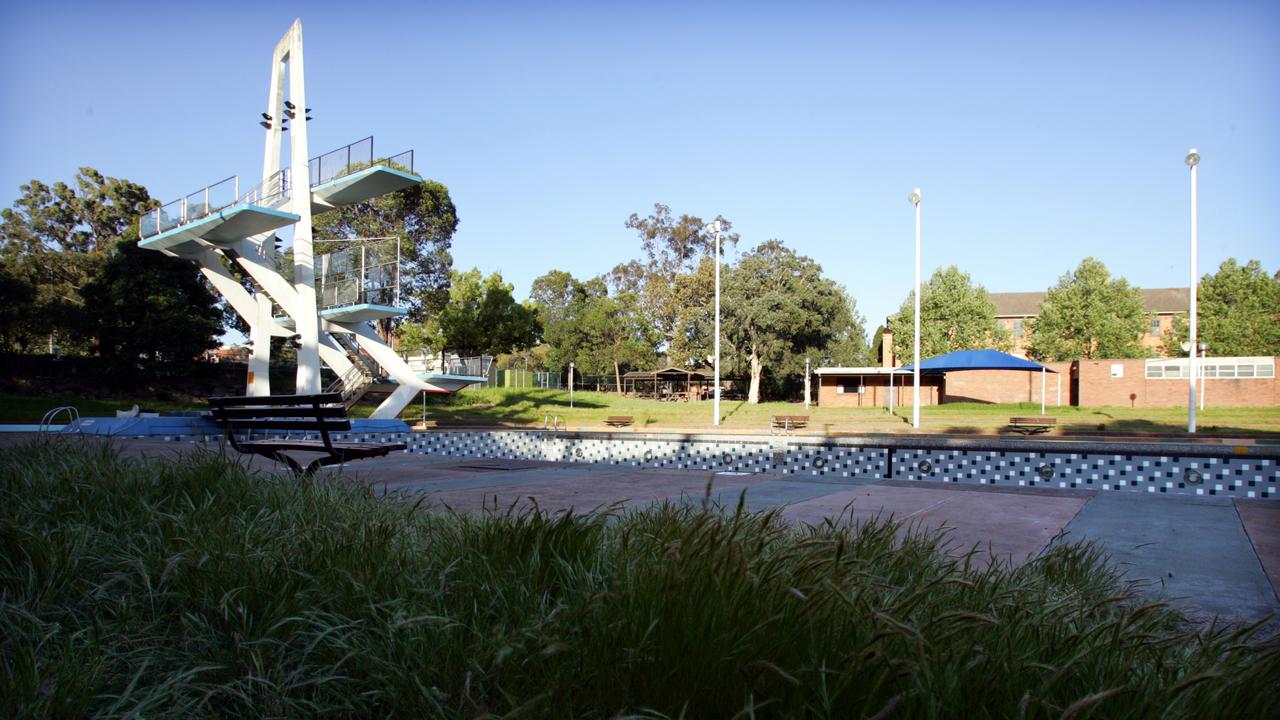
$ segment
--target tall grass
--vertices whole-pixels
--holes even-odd
[[[433,511],[404,500],[379,499],[361,487],[252,474],[215,453],[195,453],[180,461],[131,458],[103,446],[48,442],[0,450],[0,715],[7,717],[153,716],[242,717],[1041,717],[1276,717],[1280,712],[1280,649],[1250,641],[1250,629],[1191,631],[1173,610],[1140,599],[1088,545],[1064,544],[1019,569],[947,558],[934,535],[906,534],[889,522],[793,529],[775,515],[667,504],[631,512],[577,517],[536,512],[472,516]]]

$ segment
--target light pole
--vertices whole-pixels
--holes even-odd
[[[1197,292],[1198,288],[1197,249],[1198,218],[1197,213],[1197,167],[1200,161],[1200,156],[1196,148],[1191,148],[1185,158],[1185,163],[1190,167],[1191,191],[1191,240],[1189,306],[1189,376],[1188,433],[1196,433],[1197,355]]]
[[[919,428],[920,402],[920,386],[921,302],[920,258],[921,254],[921,188],[916,188],[909,196],[909,201],[915,206],[915,274],[914,307],[914,336],[913,340],[914,350],[913,375],[913,405],[912,428]]]
[[[570,406],[572,410],[574,404],[574,378],[575,366],[572,361],[569,365],[569,384]]]
[[[805,370],[804,393],[805,409],[807,413],[810,408],[810,358],[806,357],[805,360]]]
[[[720,366],[721,344],[721,320],[720,316],[721,286],[721,269],[720,246],[722,225],[718,218],[712,225],[715,235],[715,295],[714,310],[715,314],[714,329],[714,381],[713,426],[719,426],[721,417],[720,411],[721,389]]]

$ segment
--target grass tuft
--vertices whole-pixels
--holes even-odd
[[[0,714],[9,717],[94,716],[767,717],[1275,717],[1280,714],[1280,648],[1253,640],[1253,628],[1192,630],[1176,611],[1138,596],[1092,545],[1063,543],[1019,569],[947,557],[936,534],[907,532],[891,522],[794,528],[772,514],[683,503],[575,516],[532,511],[470,515],[427,511],[412,502],[377,498],[363,487],[254,474],[215,452],[195,452],[178,461],[124,456],[109,447],[61,440],[0,449]]]

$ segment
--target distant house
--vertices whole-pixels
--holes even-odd
[[[996,321],[1008,331],[1013,341],[1013,348],[1008,352],[1019,357],[1026,357],[1025,350],[1031,329],[1031,322],[1038,314],[1040,305],[1047,292],[1030,292],[988,293],[996,308]],[[1141,344],[1158,352],[1163,333],[1172,327],[1173,318],[1178,315],[1186,315],[1189,310],[1189,288],[1158,288],[1141,290],[1146,312],[1151,314],[1150,325],[1141,337]],[[893,335],[886,320],[881,348],[881,367],[898,367],[910,360],[899,361],[892,354]]]
[[[248,363],[252,353],[250,348],[246,346],[224,346],[213,350],[205,352],[205,360],[215,363]]]
[[[996,306],[996,321],[1009,331],[1014,343],[1010,353],[1025,358],[1025,348],[1031,327],[1030,323],[1038,314],[1039,306],[1046,296],[1046,292],[1015,292],[1011,293],[989,293],[990,298]],[[1152,315],[1149,327],[1140,339],[1144,346],[1158,351],[1162,334],[1172,327],[1173,319],[1176,315],[1189,313],[1189,288],[1184,288],[1141,289],[1146,312]]]

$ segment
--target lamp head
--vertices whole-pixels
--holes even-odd
[[[1185,163],[1190,167],[1194,168],[1200,163],[1200,155],[1196,148],[1191,148],[1185,158]]]
[[[916,188],[908,197],[909,202],[914,205],[919,205],[921,201],[921,192],[919,188]]]

